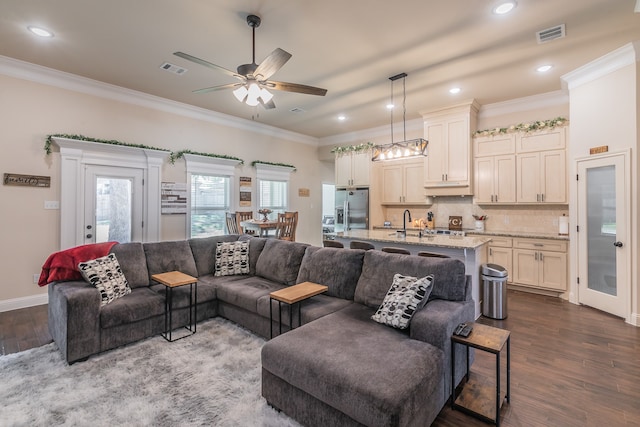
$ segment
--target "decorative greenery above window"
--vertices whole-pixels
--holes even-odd
[[[284,167],[291,168],[295,171],[296,167],[292,165],[283,163],[276,163],[264,161],[256,160],[251,163],[251,164],[254,168],[257,164],[262,164],[267,165]]]
[[[371,150],[375,146],[371,141],[366,143],[361,143],[356,145],[342,146],[334,147],[331,151],[331,153],[339,154],[343,154],[351,152],[362,152]]]
[[[52,138],[63,138],[84,141],[92,142],[115,145],[154,150],[165,151],[169,152],[170,150],[166,149],[148,146],[140,144],[133,144],[120,141],[116,140],[108,140],[100,139],[89,137],[83,135],[71,134],[52,134],[47,136],[44,147],[45,151],[48,156],[52,151],[51,147],[52,143]]]
[[[522,123],[503,128],[488,129],[474,132],[474,136],[492,136],[517,132],[526,132],[544,130],[567,125],[569,123],[568,119],[561,117],[556,118],[543,121],[537,121]]]
[[[184,154],[190,154],[209,157],[216,158],[226,159],[239,161],[241,165],[244,164],[244,160],[233,156],[224,155],[208,153],[196,152],[186,149],[188,150],[183,150],[176,152],[172,152],[169,158],[169,163],[174,164],[176,160],[182,158]]]

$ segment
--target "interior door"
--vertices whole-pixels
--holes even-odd
[[[142,226],[143,204],[142,200],[143,170],[139,169],[87,165],[85,169],[84,225],[82,224],[85,244],[112,241],[123,243],[134,241],[142,241]]]
[[[625,153],[578,161],[578,219],[579,223],[578,244],[578,264],[579,277],[578,298],[579,302],[627,319],[630,309],[630,293],[629,274],[630,264],[628,243],[630,231],[627,202],[630,198],[629,172]]]

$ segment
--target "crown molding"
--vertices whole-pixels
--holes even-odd
[[[143,107],[219,125],[279,138],[308,145],[317,146],[319,142],[317,138],[290,131],[202,108],[133,90],[45,67],[0,55],[0,74],[15,78],[34,82],[129,104]]]
[[[636,41],[627,44],[566,74],[561,77],[564,86],[570,90],[595,80],[620,69],[633,64],[639,60],[638,53],[640,50],[640,41]]]
[[[559,105],[569,105],[569,96],[567,91],[560,90],[557,91],[534,95],[496,103],[483,105],[479,108],[478,117],[482,119],[509,114],[546,108]]]
[[[355,141],[361,141],[390,135],[390,124],[357,131],[334,135],[322,138],[319,139],[319,146],[337,145],[341,144],[352,143]],[[423,130],[424,128],[424,123],[422,118],[406,121],[406,131]],[[394,122],[394,126],[401,126],[396,129],[402,129],[402,123],[397,124]]]

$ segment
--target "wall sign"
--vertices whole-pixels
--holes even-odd
[[[50,187],[50,182],[51,178],[47,176],[26,175],[6,173],[5,172],[3,181],[4,185],[24,186],[37,187],[43,187],[47,188]]]
[[[244,207],[250,207],[252,203],[252,189],[251,184],[252,180],[251,177],[240,177],[239,194],[239,206]]]
[[[310,190],[307,188],[299,188],[298,191],[298,196],[301,197],[310,197]]]
[[[590,155],[604,153],[608,152],[608,146],[600,146],[598,147],[594,147],[590,148]]]
[[[162,182],[161,185],[161,214],[185,214],[187,211],[187,194],[186,183]]]

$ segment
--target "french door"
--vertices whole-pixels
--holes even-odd
[[[577,165],[578,177],[578,221],[579,225],[578,240],[578,275],[579,279],[578,292],[578,299],[581,303],[627,319],[630,312],[630,279],[629,218],[630,184],[629,180],[630,172],[626,152],[578,161]]]
[[[83,230],[85,244],[112,241],[123,243],[134,241],[142,241],[143,211],[143,169],[87,165],[85,169],[84,219]]]

